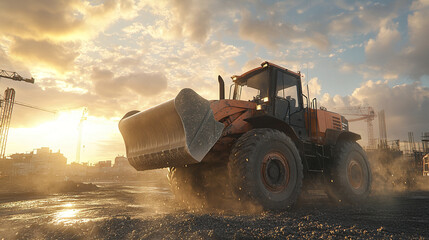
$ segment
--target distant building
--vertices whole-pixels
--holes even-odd
[[[87,163],[79,163],[73,162],[67,166],[67,174],[66,172],[67,177],[74,177],[74,178],[78,177],[79,178],[86,177],[88,173],[88,169],[89,167]]]
[[[111,162],[113,162],[110,160],[106,160],[108,161],[100,161],[94,165],[97,173],[102,174],[107,174],[111,172],[111,166],[112,166]]]
[[[41,147],[43,148],[36,149],[29,153],[22,153],[12,154],[9,159],[3,160],[7,162],[5,168],[6,166],[6,171],[1,171],[9,175],[15,176],[24,175],[42,175],[61,176],[65,176],[65,170],[67,162],[67,158],[63,154],[59,152],[52,152],[52,150],[47,147]]]
[[[96,166],[94,167],[101,168],[111,168],[111,160],[107,160],[109,161],[100,161],[94,165]]]
[[[119,179],[133,179],[140,173],[134,169],[129,163],[127,158],[123,156],[117,156],[114,161],[110,160],[102,161],[94,164],[82,163],[78,163],[74,162],[67,165],[67,159],[59,152],[53,152],[48,147],[43,147],[28,153],[17,153],[10,156],[6,159],[0,159],[0,178],[5,177],[31,176],[42,177],[46,176],[53,177],[58,177],[78,181],[118,180]]]

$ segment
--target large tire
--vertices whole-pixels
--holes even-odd
[[[172,193],[175,195],[176,200],[184,206],[190,208],[205,208],[209,207],[216,208],[223,208],[226,206],[225,202],[229,198],[229,189],[228,176],[226,173],[226,165],[217,163],[212,164],[198,163],[200,164],[195,164],[184,167],[175,167],[169,168],[168,177]]]
[[[369,195],[371,190],[372,176],[371,170],[367,155],[360,145],[353,141],[342,141],[336,144],[333,162],[331,170],[331,179],[328,179],[328,186],[327,193],[329,198],[335,202],[345,202],[353,204],[358,204],[366,200]]]
[[[174,195],[177,202],[185,207],[190,207],[192,206],[197,208],[204,207],[204,190],[201,182],[200,176],[197,170],[197,166],[190,165],[185,167],[173,167],[169,168],[167,176],[169,180],[171,190]]]
[[[229,176],[233,192],[237,199],[244,202],[255,202],[260,205],[265,209],[273,210],[282,209],[287,209],[293,205],[300,194],[303,176],[303,165],[298,151],[295,145],[290,138],[278,130],[266,129],[254,129],[242,135],[235,144],[231,152],[228,167]]]

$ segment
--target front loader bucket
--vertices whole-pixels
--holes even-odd
[[[221,136],[224,126],[223,124],[215,120],[209,101],[203,98],[191,89],[182,89],[176,98],[142,112],[135,111],[127,113],[119,123],[119,128],[124,140],[128,159],[131,165],[138,170],[146,170],[159,168],[183,166],[189,164],[199,163],[205,156]]]

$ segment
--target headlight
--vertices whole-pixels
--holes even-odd
[[[262,105],[257,105],[256,108],[256,110],[262,110]]]

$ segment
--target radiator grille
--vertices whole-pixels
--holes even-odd
[[[333,123],[333,128],[338,130],[342,130],[342,127],[340,118],[334,116],[332,117]]]

